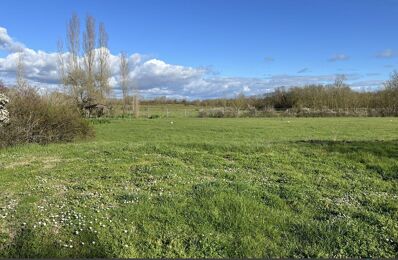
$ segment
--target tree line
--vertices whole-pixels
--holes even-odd
[[[385,82],[383,87],[377,91],[371,92],[361,92],[352,90],[349,85],[345,82],[345,77],[340,75],[336,77],[335,83],[329,84],[323,84],[309,85],[301,87],[281,87],[277,88],[271,93],[255,96],[246,96],[239,94],[232,98],[221,98],[202,100],[195,100],[191,101],[161,98],[157,98],[146,102],[150,104],[178,104],[193,105],[205,108],[222,108],[221,112],[219,111],[213,111],[218,117],[222,117],[222,113],[230,110],[229,114],[238,115],[240,110],[248,112],[256,110],[260,112],[265,111],[307,112],[313,112],[321,115],[323,112],[331,114],[340,112],[343,115],[351,115],[359,110],[363,110],[365,115],[384,116],[398,116],[398,72],[394,71],[389,79]]]
[[[386,114],[395,115],[398,113],[398,73],[394,72],[389,80],[385,84],[383,89],[375,92],[363,92],[353,91],[349,86],[339,79],[334,84],[326,85],[311,85],[303,87],[296,87],[288,89],[278,88],[274,93],[255,100],[254,104],[258,109],[271,107],[275,109],[305,108],[316,109],[346,110],[353,109],[372,109],[383,110]]]

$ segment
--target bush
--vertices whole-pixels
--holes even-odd
[[[154,114],[155,115],[151,115],[147,118],[152,119],[156,119],[160,118],[160,115]]]
[[[61,94],[53,94],[49,96],[42,96],[38,94],[37,90],[31,87],[10,91],[6,94],[10,97],[10,102],[7,107],[10,117],[9,123],[0,129],[0,147],[3,147],[26,143],[34,143],[45,144],[53,142],[69,142],[79,138],[83,138],[93,136],[93,129],[86,120],[82,118],[79,111],[67,97]]]
[[[237,117],[237,111],[233,109],[228,107],[229,108],[218,108],[204,109],[200,109],[199,112],[198,116],[203,118],[207,117],[214,118],[222,118]]]

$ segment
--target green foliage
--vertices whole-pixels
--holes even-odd
[[[173,119],[173,125],[167,118],[155,120],[112,120],[107,124],[95,124],[97,136],[94,142],[86,142],[17,147],[0,150],[0,257],[323,257],[398,257],[398,122],[396,118],[209,119]]]

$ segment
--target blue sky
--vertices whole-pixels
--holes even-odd
[[[276,84],[293,84],[295,79],[298,85],[318,80],[323,82],[332,80],[332,74],[347,74],[350,82],[364,89],[376,88],[394,69],[398,69],[398,39],[397,26],[398,0],[278,0],[272,1],[238,0],[161,0],[123,1],[119,0],[54,1],[34,0],[30,1],[12,0],[2,0],[1,4],[3,11],[0,17],[0,27],[5,28],[12,39],[35,51],[41,50],[47,53],[56,52],[56,40],[64,37],[66,24],[71,14],[75,11],[83,19],[86,14],[94,15],[96,20],[104,22],[110,37],[110,52],[116,56],[121,50],[131,54],[137,53],[142,56],[143,62],[152,60],[161,61],[168,65],[177,65],[183,68],[206,68],[212,72],[201,76],[204,80],[211,79],[211,86],[215,88],[226,78],[246,81],[240,85],[241,90],[250,89],[247,94],[256,94],[267,89],[273,88]],[[156,94],[156,88],[185,88],[177,85],[181,81],[169,82],[165,78],[151,83],[163,84],[152,89],[152,94]],[[212,92],[208,84],[196,97],[217,95],[217,93],[206,95],[206,91]],[[10,51],[0,47],[0,57],[4,59],[10,55]],[[229,94],[240,90],[236,83]],[[151,89],[147,81],[144,90]],[[179,95],[175,90],[170,96]],[[189,91],[181,96],[189,96]]]

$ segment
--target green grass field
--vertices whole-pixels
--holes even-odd
[[[173,104],[162,104],[156,105],[153,104],[149,105],[140,105],[140,117],[145,118],[152,116],[167,117],[171,118],[175,117],[179,118],[184,117],[198,117],[200,109],[205,109],[205,107],[197,106],[193,105]],[[114,115],[122,115],[122,107],[114,107]]]
[[[0,257],[398,257],[398,118],[341,118],[225,119],[171,118],[165,119],[113,120],[104,124],[95,124],[96,139],[67,144],[32,145],[0,150]]]

